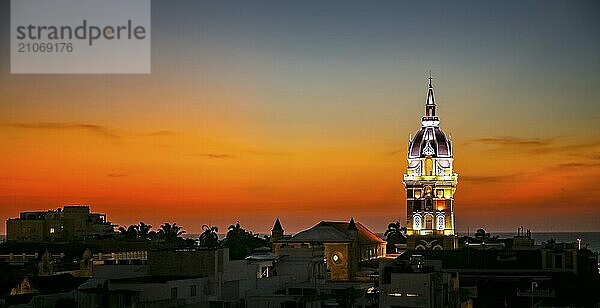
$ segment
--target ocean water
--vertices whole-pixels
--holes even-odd
[[[586,247],[592,251],[600,253],[600,232],[532,232],[531,235],[537,245],[542,243],[554,239],[558,243],[564,242],[567,243],[576,243],[577,239],[581,239],[581,246],[582,248]],[[497,235],[503,238],[510,238],[516,235],[516,233],[497,233],[489,232],[493,236]]]

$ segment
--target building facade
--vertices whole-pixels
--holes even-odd
[[[421,256],[414,256],[407,260],[399,260],[386,264],[382,264],[380,270],[379,285],[380,291],[379,296],[379,308],[408,307],[439,308],[446,307],[470,307],[467,301],[461,302],[459,295],[459,282],[458,275],[454,273],[443,272],[441,269],[442,262],[425,262]]]
[[[403,181],[406,190],[407,232],[407,243],[408,249],[453,249],[457,247],[457,242],[455,234],[454,205],[454,196],[458,181],[458,176],[453,169],[453,155],[452,142],[441,129],[435,101],[431,76],[429,82],[425,110],[425,114],[422,118],[422,127],[415,135],[409,138],[408,151],[408,167]]]
[[[87,239],[113,235],[114,231],[113,226],[107,219],[105,214],[91,213],[89,206],[66,206],[62,209],[34,212],[21,212],[19,218],[12,219],[8,219],[6,227],[8,241],[32,242],[69,241]]]
[[[283,239],[273,242],[273,252],[280,255],[294,255],[296,251],[308,249],[322,252],[327,270],[327,280],[338,281],[346,281],[355,279],[360,269],[361,262],[378,259],[385,256],[386,242],[379,237],[362,224],[351,219],[350,222],[339,222],[323,221],[309,229],[300,232],[291,237],[283,237]]]

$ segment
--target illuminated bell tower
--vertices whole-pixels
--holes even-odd
[[[403,181],[406,191],[408,249],[453,249],[457,247],[453,206],[458,176],[453,169],[453,162],[452,143],[446,136],[439,126],[440,121],[437,115],[431,76],[430,75],[425,109],[425,114],[422,118],[422,127],[415,135],[410,137],[408,148],[408,168]]]

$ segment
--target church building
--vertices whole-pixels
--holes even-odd
[[[425,104],[425,114],[422,118],[422,127],[414,136],[409,138],[408,151],[408,167],[403,181],[406,190],[407,234],[407,248],[410,250],[414,249],[441,250],[453,249],[457,247],[457,239],[455,235],[454,202],[454,196],[458,181],[458,176],[453,169],[453,152],[452,143],[440,127],[440,120],[436,113],[436,106],[431,76],[429,82],[427,96]]]

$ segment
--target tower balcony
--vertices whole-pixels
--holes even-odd
[[[404,183],[407,184],[407,183],[411,184],[415,182],[423,182],[436,183],[451,182],[455,184],[458,182],[458,174],[454,173],[456,174],[448,175],[412,175],[404,174],[403,177]]]

